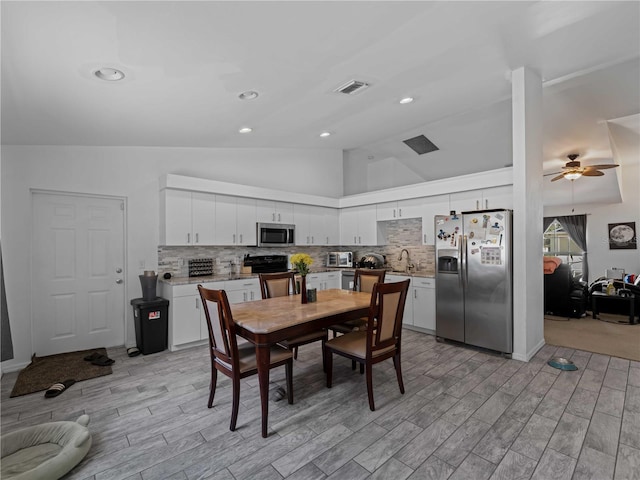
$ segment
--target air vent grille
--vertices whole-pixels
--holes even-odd
[[[365,82],[354,80],[352,80],[347,83],[341,86],[334,90],[334,92],[341,93],[349,95],[352,95],[370,86]]]
[[[420,155],[434,151],[440,150],[435,144],[433,144],[425,135],[421,135],[402,141],[419,155]]]

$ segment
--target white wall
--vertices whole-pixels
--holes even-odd
[[[140,297],[139,266],[142,260],[147,269],[157,269],[157,250],[159,235],[159,179],[161,175],[172,173],[293,192],[299,192],[337,198],[343,195],[342,150],[149,148],[139,147],[70,147],[48,146],[44,147],[2,146],[2,181],[1,194],[4,268],[15,358],[2,364],[3,372],[28,363],[33,352],[31,347],[30,286],[31,189],[37,189],[125,197],[127,204],[127,299]],[[135,342],[132,309],[127,308],[127,341],[130,346]]]
[[[608,240],[608,224],[622,222],[636,222],[636,235],[640,229],[640,168],[640,163],[621,165],[621,172],[623,203],[613,204],[600,204],[576,205],[574,213],[571,206],[544,208],[544,216],[580,214],[587,214],[587,240],[589,275],[589,282],[605,275],[607,267],[615,267],[624,268],[626,272],[640,274],[640,250],[610,250]],[[597,182],[598,178],[584,178],[577,181],[592,182]],[[613,174],[610,169],[606,174]]]

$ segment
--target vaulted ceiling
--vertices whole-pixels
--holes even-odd
[[[275,147],[343,149],[346,161],[363,170],[380,161],[397,165],[404,175],[394,181],[398,185],[502,167],[511,163],[511,71],[525,65],[542,75],[544,90],[544,172],[558,171],[569,153],[580,153],[584,164],[634,160],[614,158],[608,122],[640,114],[640,3],[623,1],[439,2],[326,1],[272,2],[119,2],[30,2],[2,1],[2,143],[20,145],[68,145],[262,148]],[[401,141],[419,134],[427,135],[441,150],[418,156]],[[120,82],[99,81],[93,74],[100,66],[121,69],[127,76]],[[333,90],[354,78],[371,86],[351,96]],[[601,183],[597,190],[616,192],[616,174],[588,180]],[[241,101],[237,95],[250,89],[259,92],[258,99]],[[238,134],[243,125],[254,128],[251,134]],[[413,96],[413,103],[400,105],[400,98]],[[325,130],[332,134],[324,139],[318,135]]]

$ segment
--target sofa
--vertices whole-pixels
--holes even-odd
[[[544,310],[545,314],[557,316],[580,318],[585,316],[588,304],[588,289],[586,283],[579,281],[573,279],[570,265],[558,262],[549,274],[547,266],[547,262],[545,262],[544,287]]]

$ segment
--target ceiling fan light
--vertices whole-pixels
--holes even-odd
[[[564,177],[569,180],[575,180],[581,177],[583,173],[579,172],[569,172],[564,174]]]

